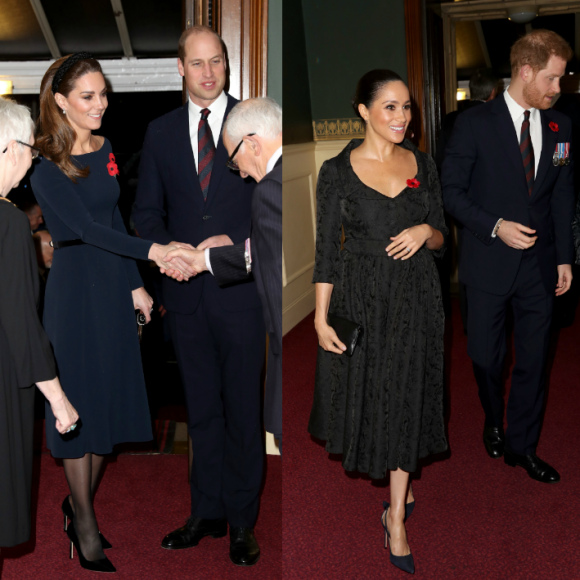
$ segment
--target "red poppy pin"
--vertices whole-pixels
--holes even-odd
[[[409,188],[418,188],[420,184],[420,183],[417,179],[413,178],[414,179],[408,179],[406,183]]]
[[[557,123],[553,122],[551,122],[549,123],[549,127],[553,132],[557,132],[559,131],[559,127]]]
[[[109,163],[107,164],[107,168],[111,176],[114,176],[119,174],[119,170],[117,165],[115,162],[115,157],[113,153],[109,153]]]

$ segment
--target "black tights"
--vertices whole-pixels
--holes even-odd
[[[65,473],[72,498],[71,505],[75,514],[74,527],[79,539],[81,549],[85,558],[92,561],[101,559],[105,557],[102,548],[96,519],[93,507],[93,501],[94,495],[104,460],[104,456],[88,453],[80,458],[63,460]]]

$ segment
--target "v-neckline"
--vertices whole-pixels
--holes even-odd
[[[357,147],[351,147],[346,156],[350,169],[355,176],[358,181],[365,187],[375,192],[383,197],[387,199],[394,200],[404,193],[409,187],[407,184],[397,195],[393,196],[389,196],[385,194],[366,184],[358,175],[354,169],[351,162],[351,156],[352,150]],[[419,161],[418,161],[416,152],[403,146],[402,144],[396,145],[412,152],[414,156],[417,167],[416,175],[413,178],[407,180],[407,182],[412,179],[416,180],[419,175],[420,171]]]

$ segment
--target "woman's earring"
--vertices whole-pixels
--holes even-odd
[[[64,109],[62,109],[63,115],[66,115],[66,110]]]

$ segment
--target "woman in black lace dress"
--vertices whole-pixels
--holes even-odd
[[[366,124],[365,140],[352,140],[338,156],[324,163],[320,171],[317,190],[318,215],[315,270],[316,296],[315,324],[319,339],[315,394],[308,431],[316,437],[327,441],[326,450],[343,455],[343,467],[349,471],[357,470],[379,480],[390,472],[391,504],[386,503],[382,522],[390,536],[391,562],[410,573],[414,568],[403,521],[415,505],[409,485],[409,473],[416,470],[418,459],[447,450],[443,414],[443,342],[444,318],[439,279],[433,255],[442,255],[447,230],[444,220],[440,186],[434,161],[403,138],[411,119],[409,90],[397,74],[386,70],[373,70],[360,79],[353,105]],[[343,353],[345,346],[327,323],[328,312],[362,325],[365,331],[351,358]],[[341,227],[345,235],[344,248],[341,252]]]

